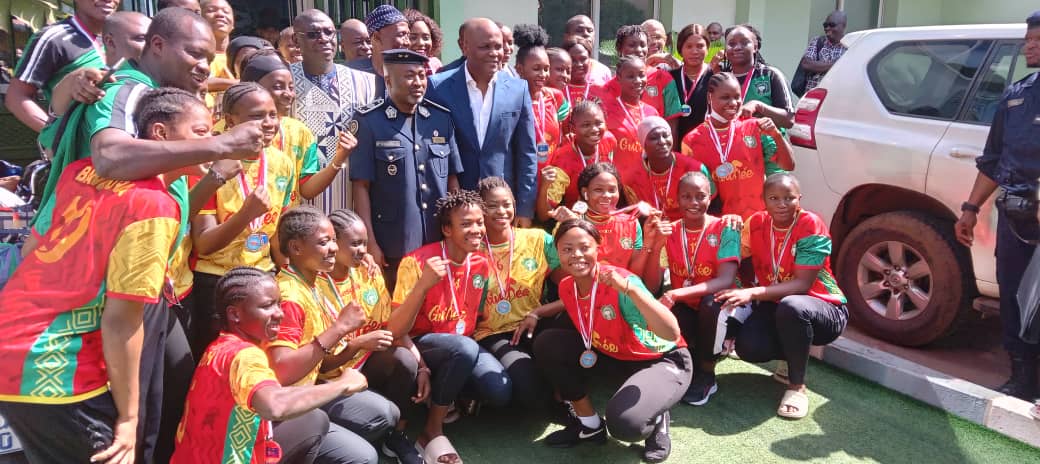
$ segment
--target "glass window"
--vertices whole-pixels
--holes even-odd
[[[987,124],[991,122],[1003,94],[1008,85],[1015,59],[1019,55],[1022,43],[1003,43],[997,46],[988,66],[980,78],[970,102],[966,107],[962,121],[973,122]]]
[[[599,38],[599,61],[613,68],[617,60],[616,33],[619,27],[625,25],[639,25],[648,18],[654,18],[654,0],[600,0],[600,19],[597,28],[597,34]]]
[[[988,52],[991,42],[980,40],[958,40],[954,41],[922,41],[897,43],[882,52],[872,60],[868,68],[869,77],[876,93],[888,111],[899,114],[945,119],[951,119],[956,116],[973,80]]]
[[[556,46],[562,44],[565,29],[566,21],[576,15],[582,14],[591,17],[591,8],[592,0],[557,0],[555,1],[546,1],[540,2],[539,15],[539,23],[547,32],[550,36],[550,43]]]

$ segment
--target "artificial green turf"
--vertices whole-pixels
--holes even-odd
[[[719,392],[702,408],[679,404],[672,409],[673,452],[667,463],[759,463],[807,461],[832,463],[855,462],[910,463],[990,463],[1011,464],[1040,463],[1040,450],[998,434],[870,382],[814,361],[809,369],[810,414],[799,422],[782,419],[774,414],[784,389],[762,367],[734,360],[725,360],[718,367]],[[640,451],[612,439],[606,446],[583,445],[570,449],[550,449],[541,442],[545,435],[562,426],[512,411],[484,410],[478,417],[463,417],[459,422],[446,426],[446,433],[467,463],[524,464],[579,463],[640,463]],[[599,411],[622,379],[602,378],[592,397]]]

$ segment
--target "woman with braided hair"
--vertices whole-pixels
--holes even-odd
[[[315,207],[303,205],[287,210],[278,223],[279,246],[289,263],[280,269],[277,278],[284,315],[277,338],[265,347],[273,369],[282,385],[309,385],[359,373],[358,355],[362,350],[356,337],[357,332],[367,326],[369,320],[360,303],[340,293],[330,274],[335,267],[338,248],[335,231],[328,217]],[[412,444],[393,433],[400,418],[400,410],[395,404],[377,392],[366,389],[349,396],[339,397],[321,406],[330,418],[330,433],[322,447],[321,455],[330,462],[365,462],[375,464],[379,459],[376,445],[385,444],[399,457],[410,451],[411,460],[401,460],[410,463],[420,462]],[[380,334],[375,344],[385,343],[386,334]]]
[[[471,337],[476,327],[478,315],[484,312],[489,277],[489,260],[480,250],[485,235],[484,202],[476,192],[462,190],[450,192],[437,201],[437,213],[444,239],[421,247],[403,258],[399,270],[388,328],[396,337],[409,333],[432,372],[429,415],[418,441],[424,448],[426,462],[451,464],[463,462],[444,434],[443,425],[453,404],[465,390],[466,395],[489,405],[500,407],[509,403],[512,395],[512,382],[505,369],[494,355],[478,345]]]
[[[195,373],[179,430],[176,450],[170,462],[198,464],[233,462],[261,464],[281,457],[281,462],[314,463],[329,428],[328,417],[318,407],[340,396],[348,396],[364,390],[367,384],[363,375],[355,371],[323,385],[282,386],[262,349],[278,335],[284,314],[280,306],[278,285],[268,272],[252,267],[235,267],[217,281],[215,296],[222,330],[216,341],[207,348]],[[247,441],[240,440],[243,433],[254,438]]]

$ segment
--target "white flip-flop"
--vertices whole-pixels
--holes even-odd
[[[454,455],[458,457],[457,464],[463,464],[462,458],[452,445],[448,438],[443,435],[442,435],[430,440],[424,448],[423,455],[423,459],[429,464],[436,464],[440,463],[439,459],[447,455]]]

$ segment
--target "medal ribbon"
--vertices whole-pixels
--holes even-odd
[[[258,175],[257,188],[262,185],[266,185],[266,150],[261,150],[259,157],[259,170]],[[243,203],[253,191],[248,188],[248,183],[246,177],[246,173],[247,169],[242,169],[239,174],[238,179],[239,186],[243,197]],[[264,214],[251,220],[249,226],[252,231],[258,230],[262,226]]]
[[[485,239],[488,249],[488,255],[498,283],[502,301],[507,301],[507,295],[506,286],[509,282],[511,271],[511,264],[513,261],[513,257],[515,241],[515,234],[511,227],[508,241],[509,247],[509,257],[505,264],[505,280],[503,280],[497,266],[490,241],[485,234]]]
[[[592,340],[594,321],[594,313],[596,294],[598,287],[598,278],[594,276],[598,275],[598,265],[593,274],[593,284],[590,295],[590,303],[588,313],[588,322],[586,323],[581,310],[581,299],[579,295],[576,280],[573,285],[575,296],[575,301],[579,322],[579,329],[586,350],[592,350]]]
[[[681,81],[684,98],[682,103],[688,104],[690,98],[696,89],[698,83],[700,79],[704,74],[707,68],[702,65],[701,69],[696,78],[691,80],[692,83],[689,91],[687,91],[686,83],[687,79],[691,79],[684,72]]]
[[[636,121],[629,110],[629,107],[623,103],[620,96],[618,96],[617,101],[624,113],[626,122],[631,123],[634,131],[638,131],[638,125],[642,120],[644,115],[641,107],[638,107],[640,114],[640,120]]]
[[[755,74],[756,68],[753,62],[751,70],[748,73],[744,84],[742,89],[741,96],[741,103],[744,103],[746,99],[746,96],[750,87],[750,83]]]
[[[733,121],[730,121],[728,129],[728,136],[725,150],[723,150],[720,138],[713,124],[709,120],[705,124],[709,126],[708,134],[714,145],[720,157],[721,164],[726,164],[732,147],[734,145],[733,141],[735,134],[735,125]]]
[[[545,138],[544,131],[546,126],[545,121],[545,102],[544,100],[545,96],[544,93],[540,96],[537,108],[539,116],[535,121],[536,143],[540,144],[545,142]]]
[[[73,15],[71,23],[72,23],[76,30],[91,42],[92,46],[102,61],[104,61],[106,56],[105,52],[102,46],[101,37],[93,35],[87,30],[85,26],[76,15]]]
[[[795,214],[794,219],[786,233],[778,253],[776,249],[775,237],[772,218],[770,218],[770,255],[772,263],[772,269],[773,273],[772,280],[774,284],[778,282],[780,271],[780,266],[785,249],[786,250],[794,228],[800,216],[800,212]]]
[[[688,279],[692,280],[695,274],[694,272],[693,265],[695,262],[708,225],[707,220],[706,220],[700,231],[694,250],[693,255],[689,254],[687,231],[684,224],[682,226],[683,228],[681,236],[682,251],[684,255]]]
[[[334,308],[332,302],[318,292],[317,287],[317,282],[313,286],[307,283],[296,268],[291,263],[288,267],[283,269],[285,273],[299,282],[309,289],[315,302],[324,310],[323,314],[329,318],[326,322],[330,325],[335,321],[339,314],[339,310],[343,308],[345,305],[334,282],[328,274],[318,273],[319,278],[322,274],[331,288],[339,308]]]
[[[576,146],[576,140],[572,140],[572,147],[582,164],[583,168],[587,166],[586,157],[580,149]],[[599,163],[599,144],[596,144],[592,157],[594,158],[593,163]],[[612,163],[612,158],[610,160]]]
[[[571,94],[572,85],[568,83],[567,86],[567,91],[565,92],[569,106],[573,107],[572,103]],[[583,95],[583,101],[588,99],[588,95],[591,87],[591,85],[587,80],[584,88]]]
[[[652,191],[654,195],[655,205],[655,209],[662,210],[660,199],[656,184],[653,180],[654,173],[652,171],[649,166],[649,160],[646,163],[646,168],[651,177],[650,182]],[[666,202],[670,190],[670,186],[672,182],[672,175],[676,162],[674,155],[673,155],[671,164],[667,172],[667,181],[664,193],[665,199]]]
[[[459,308],[458,301],[455,293],[455,289],[453,281],[451,266],[451,261],[448,257],[446,251],[445,242],[442,240],[440,244],[442,252],[442,258],[449,261],[447,277],[447,282],[452,301],[452,307],[460,321],[462,318],[462,314]],[[469,280],[471,264],[468,252],[465,259],[466,264],[464,277],[462,281],[464,286]],[[467,287],[463,287],[463,301],[465,299]]]

